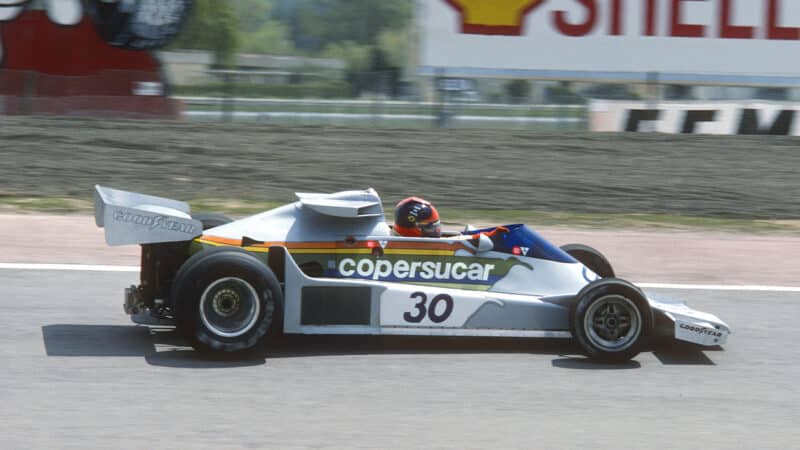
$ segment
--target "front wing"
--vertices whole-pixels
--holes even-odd
[[[649,298],[650,305],[656,317],[656,333],[672,337],[676,339],[704,346],[717,346],[725,344],[730,333],[730,327],[714,315],[692,309],[682,302],[657,301]]]

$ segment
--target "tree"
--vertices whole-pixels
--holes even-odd
[[[217,0],[195,0],[192,14],[179,37],[170,47],[174,49],[192,49],[209,50],[214,53],[214,63],[218,66],[233,66],[240,44],[240,38],[238,30],[239,25],[237,17],[231,3]]]
[[[233,0],[233,5],[238,17],[240,31],[244,33],[249,33],[258,31],[266,22],[270,21],[274,7],[272,1],[268,0]]]
[[[381,32],[390,29],[402,29],[407,25],[411,17],[412,0],[296,0],[294,9],[282,10],[282,14],[295,15],[294,19],[289,21],[292,27],[291,34],[296,46],[314,51],[322,50],[325,46],[346,41],[361,45],[375,45]],[[296,40],[302,36],[302,40]]]
[[[294,48],[291,42],[288,38],[288,29],[284,24],[274,21],[268,21],[262,25],[259,29],[253,32],[242,34],[242,40],[241,51],[246,53],[269,54],[286,55],[294,53]]]
[[[410,23],[413,0],[195,0],[195,10],[180,37],[171,48],[201,49],[214,51],[216,65],[224,66],[232,64],[238,51],[251,53],[294,54],[298,52],[341,59],[347,63],[347,78],[356,93],[377,86],[390,86],[392,94],[398,91],[400,68],[408,64]],[[365,72],[380,72],[379,80]]]
[[[278,54],[289,54],[293,53],[294,48],[289,38],[288,26],[284,23],[273,19],[274,3],[270,0],[234,0],[234,4],[238,19],[241,36],[241,51],[249,53]]]
[[[349,71],[367,71],[370,67],[370,46],[366,45],[360,45],[351,41],[345,41],[332,44],[326,47],[322,54],[325,57],[337,59],[344,61]]]
[[[385,30],[380,33],[377,38],[377,45],[385,54],[389,64],[396,67],[404,67],[408,63],[408,59],[410,48],[410,34],[407,27],[406,28]]]

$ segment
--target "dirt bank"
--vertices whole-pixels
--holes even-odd
[[[356,128],[282,127],[259,124],[204,124],[181,122],[111,121],[77,119],[2,118],[0,126],[0,195],[23,196],[51,196],[90,199],[93,183],[184,199],[208,198],[289,201],[294,191],[328,191],[373,186],[389,203],[411,194],[423,195],[443,206],[457,207],[589,212],[642,212],[751,218],[800,219],[800,140],[794,138],[587,134],[556,135],[515,131],[458,130],[391,130]]]

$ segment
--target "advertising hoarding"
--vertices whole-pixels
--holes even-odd
[[[783,86],[800,86],[800,58],[795,57],[800,49],[800,1],[794,0],[419,0],[417,14],[421,34],[419,72],[424,75],[444,74],[448,76],[631,81],[652,81],[655,76],[659,82],[695,84],[737,84]]]
[[[785,135],[800,136],[800,105],[793,103],[754,101],[678,102],[641,102],[598,100],[592,100],[589,109],[589,130],[597,132],[657,132],[671,134],[763,135]]]

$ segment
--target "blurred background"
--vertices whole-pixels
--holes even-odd
[[[669,448],[664,442],[703,442],[703,448],[798,448],[800,336],[794,323],[800,312],[800,197],[800,0],[0,0],[0,233],[5,239],[0,258],[0,448]],[[586,363],[571,344],[492,338],[498,341],[305,338],[232,358],[209,358],[188,350],[171,332],[130,325],[120,310],[120,288],[136,283],[143,256],[138,246],[107,247],[92,214],[95,184],[190,202],[193,213],[214,211],[238,218],[297,200],[294,193],[376,188],[389,221],[397,201],[416,194],[435,204],[446,227],[526,223],[558,245],[580,241],[603,251],[621,277],[640,283],[654,299],[679,299],[730,322],[730,345],[710,350],[670,345],[620,367]]]
[[[798,217],[797,153],[795,140],[768,135],[799,135],[800,62],[792,57],[800,41],[800,3],[783,0],[727,0],[626,2],[615,0],[392,0],[0,0],[0,146],[7,157],[0,167],[7,176],[0,194],[8,204],[29,198],[69,198],[62,208],[77,208],[95,182],[135,190],[157,185],[161,194],[206,203],[208,199],[289,201],[294,190],[332,190],[373,185],[390,201],[418,192],[445,206],[459,207],[468,193],[470,208],[631,214],[642,213],[787,221]]]
[[[400,128],[437,127],[523,129],[542,131],[624,131],[621,120],[590,113],[610,109],[606,100],[623,102],[624,109],[653,109],[653,102],[680,102],[698,105],[699,109],[737,105],[763,111],[760,120],[770,123],[777,107],[749,105],[800,100],[796,63],[780,58],[796,41],[798,5],[786,1],[655,2],[656,8],[601,0],[588,2],[521,0],[502,5],[470,0],[398,0],[387,2],[368,0],[123,0],[3,0],[0,7],[4,59],[0,68],[0,111],[6,114],[111,115],[122,117],[165,117],[196,121],[246,121],[285,125],[331,125]],[[762,55],[769,50],[764,67],[740,52]],[[550,17],[562,13],[563,25]],[[476,23],[462,25],[464,16]],[[679,23],[669,22],[680,13]]]

